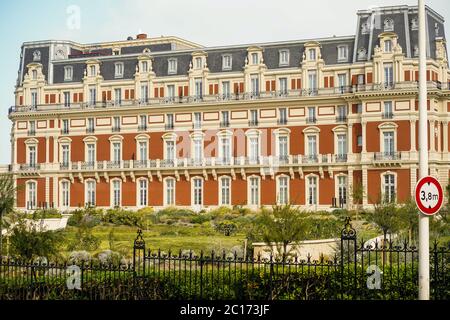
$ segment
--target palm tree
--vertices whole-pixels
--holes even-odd
[[[1,232],[3,224],[3,217],[7,214],[13,211],[15,202],[16,187],[14,185],[14,180],[12,175],[8,174],[1,174],[0,177],[0,258],[2,255],[2,234]]]

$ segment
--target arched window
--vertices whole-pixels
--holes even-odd
[[[277,177],[277,204],[284,205],[289,203],[289,177],[285,175],[281,175]]]
[[[121,196],[122,182],[119,178],[111,180],[111,206],[114,207],[120,207],[121,205]]]
[[[91,206],[95,206],[96,204],[96,181],[92,179],[89,179],[85,181],[85,205],[90,207]]]

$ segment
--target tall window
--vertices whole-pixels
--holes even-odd
[[[308,205],[317,205],[317,177],[313,176],[309,176],[307,180],[308,184],[307,189],[308,194],[307,195],[307,201]]]
[[[35,80],[37,79],[37,70],[32,70],[32,79]]]
[[[64,80],[67,81],[71,81],[73,78],[73,67],[71,66],[65,66],[64,69]]]
[[[165,205],[168,206],[175,205],[175,179],[171,178],[168,178],[164,180],[165,182]]]
[[[315,123],[316,121],[316,108],[314,107],[308,107],[308,117],[307,122],[311,123]]]
[[[337,137],[337,154],[339,159],[344,159],[344,158],[347,153],[347,135],[345,134],[338,134]]]
[[[96,88],[94,87],[90,87],[89,90],[89,105],[93,106],[94,105],[96,104]]]
[[[193,205],[196,206],[201,206],[203,203],[203,180],[199,178],[194,178],[193,181]]]
[[[87,162],[91,165],[93,165],[95,161],[95,144],[93,143],[89,143],[86,145],[87,149]]]
[[[116,88],[114,91],[115,95],[115,105],[120,105],[121,103],[122,97],[121,90],[120,88]]]
[[[309,158],[314,159],[318,158],[317,157],[317,136],[315,135],[309,135],[307,136],[308,146],[308,154]]]
[[[121,184],[120,180],[114,180],[112,181],[113,187],[113,206],[115,207],[119,207],[121,204]]]
[[[383,117],[387,119],[389,119],[393,117],[393,112],[392,101],[385,101],[384,104],[384,112]]]
[[[91,65],[89,71],[90,69],[90,76],[96,76],[96,67],[95,65]]]
[[[260,188],[259,184],[260,182],[258,177],[250,177],[249,180],[249,190],[250,194],[249,199],[249,204],[252,205],[259,205],[260,201],[259,196],[260,198],[259,188]]]
[[[385,63],[387,64],[384,64],[384,74],[385,86],[392,86],[393,84],[393,65],[389,63]]]
[[[288,156],[288,137],[283,135],[284,136],[278,136],[278,155],[280,160],[287,160]]]
[[[142,61],[141,64],[141,70],[139,70],[143,73],[146,73],[148,70],[148,62],[146,61]]]
[[[28,146],[28,150],[29,164],[30,167],[35,167],[36,165],[36,146],[32,145],[34,146]]]
[[[285,93],[286,95],[288,91],[287,84],[287,78],[280,78],[279,81],[280,93],[285,95]]]
[[[250,125],[258,125],[258,110],[250,110],[250,116],[251,120],[250,121]]]
[[[86,183],[86,205],[91,206],[95,206],[96,200],[96,182],[92,180],[87,180]]]
[[[219,141],[220,141],[220,143],[219,156],[224,164],[229,164],[231,161],[231,141],[230,137],[221,137]]]
[[[252,64],[254,64],[254,65],[259,63],[258,54],[259,53],[252,53],[251,56],[252,60]]]
[[[36,89],[32,89],[31,92],[31,105],[34,109],[37,105],[37,98],[38,98],[37,94],[38,94]]]
[[[139,160],[142,161],[146,161],[148,157],[148,154],[147,141],[139,141]]]
[[[347,79],[346,74],[338,74],[338,80],[339,86],[342,90],[347,84]]]
[[[386,156],[390,156],[394,154],[394,133],[393,131],[389,131],[387,132],[383,132],[384,149],[384,153]]]
[[[395,176],[392,174],[386,174],[385,173],[383,182],[384,196],[386,202],[394,202],[395,200]]]
[[[116,132],[120,131],[120,117],[113,117],[113,131]]]
[[[201,162],[203,157],[203,142],[201,138],[194,138],[193,143],[194,152],[193,157],[194,161],[197,163]]]
[[[203,86],[202,78],[196,78],[195,81],[195,94],[196,98],[202,98],[202,94]]]
[[[309,89],[313,91],[317,90],[317,76],[316,71],[308,71],[308,77]]]
[[[69,165],[70,157],[69,145],[65,144],[63,145],[61,145],[62,151],[62,162],[63,166],[67,167]]]
[[[230,83],[229,81],[226,81],[222,82],[222,92],[224,99],[226,99],[230,98],[231,93],[230,90]]]
[[[174,127],[174,115],[172,114],[167,114],[166,117],[166,129],[169,130],[173,129]]]
[[[31,181],[27,183],[27,198],[28,196],[27,203],[27,207],[28,209],[32,209],[36,208],[37,200],[37,189],[36,182],[32,181]]]
[[[288,187],[288,177],[283,176],[278,178],[278,192],[277,196],[278,204],[287,204],[289,200]]]
[[[139,120],[139,130],[146,130],[147,128],[147,116],[145,115],[140,115]]]
[[[220,204],[223,205],[231,205],[231,179],[228,177],[222,177],[220,180],[220,195],[221,193]]]
[[[280,108],[279,111],[279,118],[278,123],[281,125],[287,124],[287,109],[285,108]]]
[[[146,179],[140,179],[138,183],[138,189],[139,187],[138,193],[139,197],[138,201],[138,206],[143,207],[147,206],[148,200],[148,183]]]
[[[197,57],[196,59],[195,57],[195,68],[197,69],[201,69],[202,67],[202,59],[201,57]]]
[[[338,60],[341,61],[347,61],[348,59],[348,47],[346,46],[339,46],[338,49]]]
[[[338,176],[338,202],[341,207],[347,203],[347,177],[345,176]]]
[[[112,161],[117,164],[118,163],[120,163],[121,159],[121,143],[119,142],[113,142],[113,159]]]
[[[251,94],[254,95],[258,95],[259,93],[259,76],[257,75],[251,75]]]
[[[167,86],[168,92],[168,96],[172,101],[175,97],[175,86],[173,85],[169,85]]]
[[[345,105],[342,105],[337,107],[338,120],[341,121],[345,121],[347,117],[347,110]]]
[[[259,155],[259,137],[255,136],[257,137],[250,137],[249,140],[249,153],[250,161],[254,163],[258,161]]]
[[[69,132],[69,123],[68,119],[63,119],[62,122],[62,133],[64,134],[68,134]]]
[[[176,74],[177,72],[177,60],[173,58],[172,58],[168,60],[168,74]]]
[[[65,92],[63,93],[64,99],[64,107],[70,107],[71,102],[70,93],[71,92]]]
[[[392,51],[392,41],[390,40],[385,40],[384,43],[384,52],[389,53]]]
[[[313,60],[312,61],[316,60],[316,49],[309,49],[309,60]]]
[[[289,65],[289,50],[280,50],[279,53],[279,65],[281,66],[285,66]]]
[[[229,112],[227,111],[223,111],[221,112],[222,118],[222,126],[226,127],[229,126]]]
[[[119,62],[117,63],[115,63],[115,76],[116,78],[120,78],[123,77],[124,71],[124,64]]]
[[[65,208],[69,207],[69,182],[67,181],[62,181],[61,184],[61,205],[64,209]]]
[[[148,102],[148,85],[146,84],[142,84],[144,85],[141,85],[140,93],[141,97],[141,103],[145,103]]]
[[[29,133],[30,135],[34,135],[36,132],[36,125],[35,121],[30,121],[29,124],[30,128],[29,129]]]
[[[169,140],[165,142],[166,152],[166,160],[171,161],[173,161],[175,158],[175,142],[171,140]]]

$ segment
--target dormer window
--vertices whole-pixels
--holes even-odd
[[[279,66],[285,66],[289,65],[289,50],[285,49],[279,51]]]
[[[73,67],[71,66],[65,66],[64,69],[64,80],[67,81],[71,81],[73,78]]]
[[[115,56],[120,55],[120,49],[113,49],[113,55]]]
[[[146,61],[142,61],[141,64],[141,72],[144,73],[148,72],[148,62]]]
[[[346,45],[340,45],[342,46],[338,46],[338,61],[348,61],[348,46]]]
[[[231,70],[232,68],[232,56],[228,54],[222,56],[222,70]]]
[[[314,61],[316,60],[316,50],[314,49],[309,49],[309,60]]]
[[[252,60],[252,64],[256,65],[257,64],[259,63],[258,54],[259,53],[252,53],[251,56]]]
[[[390,18],[388,18],[384,20],[384,29],[385,33],[387,31],[394,31],[394,21]]]
[[[124,64],[122,62],[118,62],[116,63],[115,64],[115,78],[122,78],[124,74]]]
[[[202,59],[201,57],[197,57],[196,59],[195,57],[195,68],[198,69],[202,69]]]
[[[385,40],[384,43],[384,52],[389,53],[392,51],[392,41],[390,40]]]
[[[177,59],[173,58],[172,58],[168,60],[168,74],[176,74],[177,72]]]
[[[96,76],[96,67],[95,65],[91,65],[90,68],[90,76]]]

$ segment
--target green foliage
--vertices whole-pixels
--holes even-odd
[[[402,220],[399,213],[396,203],[392,202],[388,202],[382,199],[381,202],[376,203],[373,211],[368,213],[367,217],[369,221],[375,224],[383,233],[385,240],[388,233],[394,233],[400,230],[402,226]]]
[[[62,215],[58,210],[53,208],[54,209],[40,209],[36,210],[31,214],[27,215],[28,218],[35,219],[45,219],[56,218],[60,218],[63,216]]]
[[[16,192],[16,188],[14,185],[14,180],[12,175],[8,174],[1,174],[0,177],[0,256],[2,253],[3,244],[2,237],[2,231],[4,224],[4,216],[10,213],[13,212],[14,208],[15,196]]]
[[[117,225],[123,225],[141,227],[141,229],[144,225],[144,212],[142,211],[135,212],[130,210],[125,210],[120,208],[118,209],[108,209],[102,217],[102,222],[109,223]]]
[[[231,221],[227,220],[225,220],[216,224],[215,227],[218,232],[220,232],[226,236],[229,236],[233,234],[237,231],[237,227],[235,223]]]
[[[90,215],[86,215],[81,218],[76,233],[76,235],[74,239],[68,243],[67,250],[72,251],[93,251],[97,250],[100,244],[100,239],[92,233],[92,229],[94,226],[92,223],[92,217],[94,217]]]
[[[38,257],[55,258],[59,257],[59,250],[64,241],[64,236],[62,231],[46,231],[41,229],[40,225],[33,220],[32,222],[26,220],[24,215],[21,215],[18,219],[17,223],[13,226],[11,235],[9,239],[10,243],[10,250],[13,256],[19,257],[25,260],[30,260]]]

